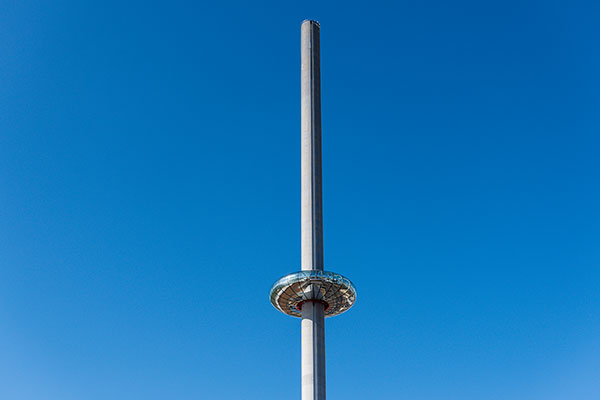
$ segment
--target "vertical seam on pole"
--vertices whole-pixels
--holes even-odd
[[[316,200],[315,195],[315,164],[314,160],[315,144],[315,127],[314,120],[315,116],[314,109],[315,105],[314,96],[314,30],[311,22],[310,27],[310,33],[309,38],[310,42],[309,61],[309,76],[310,98],[311,108],[310,106],[311,142],[311,147],[310,151],[311,159],[311,225],[311,232],[312,252],[311,256],[312,262],[311,269],[315,269],[316,265],[316,235],[315,212],[315,204]]]

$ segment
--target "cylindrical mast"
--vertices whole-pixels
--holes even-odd
[[[301,32],[301,262],[302,270],[323,270],[322,190],[321,143],[321,109],[320,86],[320,27],[317,21],[306,20],[302,23]],[[302,400],[325,400],[325,349],[324,326],[324,306],[322,302],[307,301],[302,306],[301,338],[302,342]]]
[[[320,28],[318,22],[307,20],[302,23],[301,34],[301,228],[302,232],[301,239],[302,256],[301,258],[302,270],[323,269],[323,234],[322,211],[322,178],[321,155],[321,107],[320,84]]]

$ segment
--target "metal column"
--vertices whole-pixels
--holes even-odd
[[[301,32],[301,260],[302,270],[323,270],[322,187],[321,144],[321,109],[320,86],[320,27],[317,21],[306,20],[302,23]],[[302,305],[301,339],[302,343],[302,400],[325,400],[325,349],[324,326],[324,304],[317,302],[307,302]]]

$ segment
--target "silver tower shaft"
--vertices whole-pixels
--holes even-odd
[[[322,188],[321,143],[321,107],[320,84],[320,27],[317,21],[306,20],[302,23],[301,32],[301,260],[302,270],[323,270]],[[325,349],[324,326],[324,304],[320,302],[308,301],[302,305],[302,321],[301,326],[302,356],[302,400],[325,400]]]

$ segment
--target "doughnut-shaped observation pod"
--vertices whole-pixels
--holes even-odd
[[[303,303],[311,301],[323,303],[325,307],[325,317],[338,315],[351,308],[356,299],[356,290],[351,281],[343,276],[332,272],[317,270],[304,270],[286,275],[275,282],[270,291],[270,299],[273,306],[285,314],[296,317],[301,317],[301,308]]]

